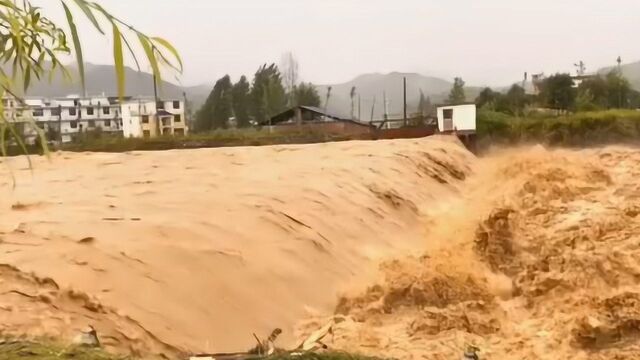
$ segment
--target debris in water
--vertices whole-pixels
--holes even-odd
[[[93,326],[89,325],[87,329],[83,331],[77,336],[73,339],[73,344],[82,346],[93,347],[100,347],[100,343],[98,338],[97,333]]]

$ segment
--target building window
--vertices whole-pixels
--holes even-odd
[[[147,115],[143,115],[142,118],[141,122],[144,124],[148,124],[149,122],[149,116]]]
[[[164,102],[162,101],[157,101],[156,106],[157,109],[161,109],[163,110],[165,109]]]
[[[176,109],[180,109],[180,101],[173,101],[173,108]]]
[[[33,112],[33,116],[36,117],[42,117],[44,114],[43,109],[34,109]]]
[[[69,111],[69,115],[72,116],[76,116],[77,114],[77,109],[75,108],[70,108]]]
[[[76,108],[79,104],[79,100],[78,99],[74,99],[74,105]]]
[[[94,108],[90,107],[85,111],[87,111],[87,115],[94,115]]]
[[[104,120],[104,127],[111,127],[111,121],[109,120]]]
[[[174,122],[178,123],[181,122],[181,115],[174,115]]]
[[[103,114],[108,115],[110,114],[110,108],[108,107],[104,107],[103,110]]]
[[[59,116],[61,115],[61,111],[59,107],[55,108],[52,108],[51,111],[52,116]]]
[[[77,121],[70,121],[70,126],[72,129],[76,129],[78,126],[78,125]]]
[[[150,130],[143,130],[143,137],[145,138],[149,138],[150,136]]]
[[[88,120],[87,122],[87,126],[88,128],[92,128],[95,127],[95,121],[93,120]]]

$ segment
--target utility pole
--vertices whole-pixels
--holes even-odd
[[[622,73],[621,66],[622,60],[620,56],[619,55],[617,59],[618,85],[618,108],[622,108]]]
[[[373,101],[371,109],[371,115],[370,122],[373,122],[375,106],[376,102],[376,98],[374,94]]]
[[[159,109],[158,103],[157,82],[156,74],[154,72],[153,77],[153,84],[154,96],[155,108],[156,110],[153,118],[154,118],[156,130],[156,136],[162,135],[161,134],[160,119],[158,115]]]
[[[388,119],[388,106],[386,96],[386,91],[383,91],[383,97],[384,115],[384,121],[386,122]]]
[[[62,129],[62,106],[60,105],[58,105],[59,117],[58,121],[59,125],[59,146],[61,147],[63,142]]]
[[[187,95],[185,91],[183,91],[184,105],[184,122],[187,127],[187,129],[190,125],[189,111],[188,100]]]
[[[403,77],[403,103],[404,123],[405,128],[407,125],[407,94],[406,77]]]
[[[358,94],[358,120],[361,120],[361,96],[362,95]]]

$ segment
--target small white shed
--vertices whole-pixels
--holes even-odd
[[[438,106],[437,109],[438,131],[443,132],[454,131],[454,130],[466,132],[476,132],[476,105],[471,103],[470,104],[450,105]]]

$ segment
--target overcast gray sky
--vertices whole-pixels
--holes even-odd
[[[243,74],[251,75],[262,62],[279,62],[282,53],[292,51],[300,61],[302,79],[319,84],[343,82],[363,73],[399,71],[414,72],[446,78],[462,76],[469,85],[503,85],[522,78],[523,71],[540,72],[570,71],[574,62],[582,59],[587,65],[587,70],[614,64],[618,54],[627,62],[640,60],[640,48],[636,37],[640,32],[640,0],[384,0],[99,0],[108,10],[146,32],[169,39],[180,51],[187,66],[181,82],[188,85],[212,82],[228,72],[234,79]],[[99,38],[95,31],[83,30],[82,35],[87,61],[103,64],[112,63],[110,40]],[[35,0],[58,19],[64,20],[58,0]]]

